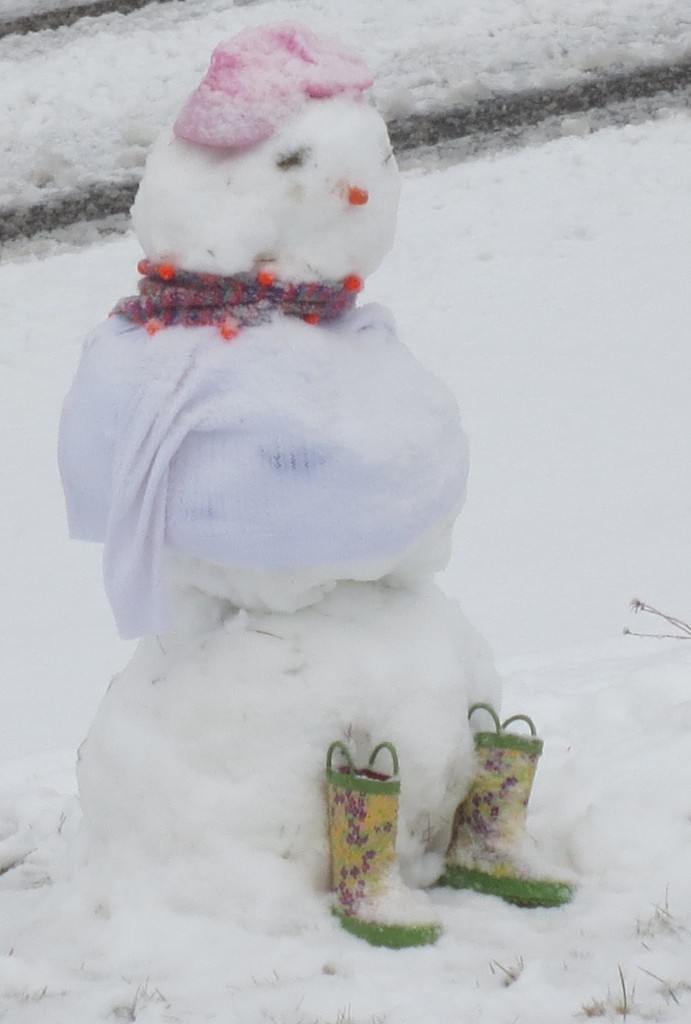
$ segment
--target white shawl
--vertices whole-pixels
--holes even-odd
[[[396,555],[455,509],[464,499],[468,453],[454,398],[443,383],[423,369],[397,338],[389,313],[371,304],[348,314],[335,323],[317,327],[279,314],[271,323],[243,330],[233,342],[223,342],[215,328],[168,327],[152,337],[120,316],[111,318],[89,336],[60,421],[59,458],[71,537],[104,543],[104,580],[121,635],[128,637],[167,630],[170,624],[162,575],[164,548],[229,566],[305,567]]]

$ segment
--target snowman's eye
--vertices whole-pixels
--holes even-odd
[[[286,153],[279,156],[276,162],[276,166],[282,170],[288,170],[294,168],[303,166],[304,163],[310,152],[306,146]]]

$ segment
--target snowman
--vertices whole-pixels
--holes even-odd
[[[113,680],[80,753],[78,775],[91,861],[135,872],[148,865],[172,903],[198,913],[235,913],[251,928],[280,930],[293,913],[296,928],[306,892],[328,900],[344,927],[372,942],[396,947],[430,942],[439,934],[439,921],[423,889],[441,877],[458,886],[472,826],[457,809],[477,784],[478,760],[467,709],[495,717],[500,685],[485,644],[432,579],[449,557],[451,529],[464,501],[468,456],[455,402],[446,386],[422,367],[400,341],[390,312],[377,304],[358,304],[358,293],[392,246],[399,192],[398,172],[384,121],[365,98],[373,78],[358,56],[337,41],[290,23],[248,29],[217,47],[202,82],[152,149],[132,213],[143,254],[138,295],[125,298],[87,340],[60,426],[60,461],[71,536],[103,543],[105,587],[121,634],[140,639],[131,663]],[[464,866],[486,875],[490,856]]]

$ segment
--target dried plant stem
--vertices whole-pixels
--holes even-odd
[[[668,615],[638,599],[633,599],[629,604],[634,613],[644,612],[660,618],[679,631],[678,633],[653,633],[635,632],[626,627],[623,631],[624,635],[650,638],[691,640],[691,625],[676,617]]]
[[[618,970],[622,992],[622,1001],[618,1009],[624,1019],[626,1019],[631,1008],[631,1003],[629,996],[623,971],[620,965],[618,965]]]

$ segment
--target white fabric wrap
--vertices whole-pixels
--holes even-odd
[[[104,582],[122,637],[165,631],[171,627],[163,578],[164,548],[229,566],[304,567],[395,555],[462,504],[467,476],[467,447],[454,399],[447,387],[422,367],[398,339],[388,310],[369,304],[331,324],[315,326],[279,315],[270,324],[244,329],[234,341],[225,343],[215,328],[169,327],[153,336],[119,316],[111,318],[88,336],[75,379],[65,402],[60,427],[59,460],[71,537],[104,543]]]

